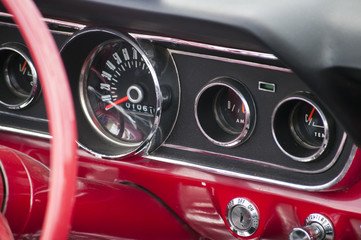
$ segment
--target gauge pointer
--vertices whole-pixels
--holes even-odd
[[[28,61],[25,61],[21,69],[20,68],[21,71],[19,72],[23,72],[21,73],[25,74],[25,70],[24,72],[27,62]]]
[[[314,106],[308,118],[308,121],[309,123],[314,113],[315,109],[315,108]]]
[[[111,101],[106,101],[110,104],[109,105],[115,106],[117,110],[121,112],[129,121],[135,129],[137,129],[136,122],[130,115],[126,113],[122,107],[118,105],[112,105]],[[88,90],[93,93],[100,99],[101,99],[102,94],[100,93],[91,86],[88,86]]]
[[[128,101],[128,96],[121,98],[114,102],[109,102],[111,103],[107,105],[105,109],[106,110],[108,110],[117,105],[122,103],[126,101]]]

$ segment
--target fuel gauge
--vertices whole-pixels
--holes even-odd
[[[38,82],[37,73],[33,65],[25,47],[19,44],[5,44],[0,47],[0,64],[1,68],[0,81],[0,104],[10,109],[20,109],[24,108],[34,101],[40,92],[40,87]]]

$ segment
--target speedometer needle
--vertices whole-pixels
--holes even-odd
[[[121,98],[114,102],[112,102],[106,106],[105,110],[108,110],[113,107],[124,102],[128,100],[128,96]]]

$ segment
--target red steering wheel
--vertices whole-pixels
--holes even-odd
[[[41,239],[66,239],[70,228],[70,224],[76,186],[77,163],[76,162],[76,141],[77,135],[75,114],[69,85],[64,67],[56,45],[46,25],[42,20],[42,16],[34,3],[30,0],[1,0],[7,9],[13,16],[28,47],[38,72],[43,91],[49,122],[50,133],[53,137],[51,141],[51,158],[50,189],[48,197],[48,203],[42,232]],[[0,234],[2,229],[0,225]]]

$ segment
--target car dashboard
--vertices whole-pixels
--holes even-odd
[[[210,239],[299,239],[300,234],[311,234],[315,228],[321,232],[317,239],[361,239],[360,227],[361,219],[359,182],[360,154],[360,95],[361,85],[357,76],[358,68],[354,66],[361,58],[349,49],[357,47],[352,34],[342,42],[329,23],[333,23],[338,13],[315,16],[322,3],[308,3],[316,8],[305,14],[316,19],[313,27],[295,9],[305,10],[307,4],[287,4],[282,1],[271,3],[260,1],[250,4],[227,1],[229,5],[212,2],[140,1],[135,2],[95,1],[36,1],[56,42],[68,76],[74,104],[78,131],[78,177],[85,184],[76,200],[70,238],[119,239]],[[30,54],[10,14],[4,10],[0,15],[0,61],[1,65],[0,116],[1,143],[25,154],[49,168],[49,147],[52,137],[49,132],[47,114],[37,73]],[[181,227],[159,220],[159,226],[144,227],[148,238],[129,226],[144,226],[142,203],[126,203],[135,196],[120,193],[118,186],[134,187],[165,207]],[[9,183],[4,188],[3,211],[16,235],[25,239],[38,236],[41,217],[32,224],[27,219],[17,213]],[[85,213],[99,207],[93,217],[87,218]],[[113,212],[110,207],[118,203],[123,206]],[[8,172],[4,162],[3,177]],[[104,195],[94,196],[98,191],[104,191]]]

